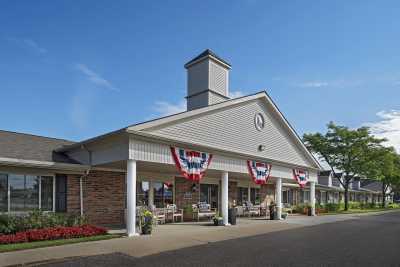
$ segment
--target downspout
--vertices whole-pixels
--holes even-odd
[[[81,146],[81,147],[88,152],[89,160],[89,167],[85,172],[85,174],[80,177],[80,214],[83,218],[84,213],[84,209],[83,194],[83,179],[88,176],[91,170],[92,162],[92,151],[91,151],[84,145]]]

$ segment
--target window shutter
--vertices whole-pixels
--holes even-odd
[[[66,212],[67,210],[67,176],[63,174],[57,174],[56,177],[56,212]]]

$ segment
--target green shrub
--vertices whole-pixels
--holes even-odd
[[[335,203],[328,203],[326,204],[325,205],[325,209],[329,212],[336,212],[340,210],[340,206],[342,205]]]
[[[386,206],[388,206],[388,208],[397,208],[395,209],[400,208],[400,204],[398,203],[390,203]]]
[[[305,204],[297,204],[299,205],[295,205],[293,208],[293,212],[295,213],[304,214],[305,210],[305,208],[308,206]]]
[[[68,215],[60,213],[44,213],[38,210],[36,210],[25,215],[0,215],[0,234],[8,234],[30,230],[35,229],[39,229],[55,227],[60,226],[78,226],[86,224],[87,222],[85,218],[81,216],[77,215]]]
[[[349,209],[360,209],[361,207],[361,203],[359,202],[349,202]]]

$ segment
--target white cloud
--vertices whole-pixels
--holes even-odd
[[[400,110],[396,110],[386,111],[382,110],[376,114],[380,119],[379,121],[366,123],[363,125],[370,127],[371,131],[376,137],[388,139],[387,145],[394,146],[400,154]]]
[[[42,47],[36,42],[33,40],[29,38],[23,38],[7,37],[6,40],[7,40],[14,43],[20,47],[28,49],[33,51],[39,54],[43,54],[47,53],[47,49],[46,49]]]
[[[298,86],[303,87],[317,88],[324,87],[328,86],[329,84],[328,82],[318,81],[309,81],[307,82],[306,82],[298,84]]]
[[[92,70],[84,64],[79,63],[75,65],[75,67],[76,69],[86,76],[89,81],[98,86],[101,87],[114,91],[119,91],[119,89],[115,88],[113,84],[101,76],[97,73]]]
[[[155,105],[153,108],[158,114],[160,116],[166,116],[182,112],[186,111],[186,102],[184,101],[182,101],[176,104],[174,104],[164,101],[157,101],[156,103],[155,101]]]
[[[244,93],[242,91],[236,90],[238,91],[232,91],[229,93],[229,97],[232,98],[236,98],[244,96]]]

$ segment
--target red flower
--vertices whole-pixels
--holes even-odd
[[[0,244],[4,244],[19,243],[37,241],[74,238],[85,237],[106,234],[107,230],[104,228],[91,225],[81,225],[83,226],[69,227],[60,227],[40,229],[31,230],[24,232],[20,232],[15,234],[5,235],[0,235]]]

